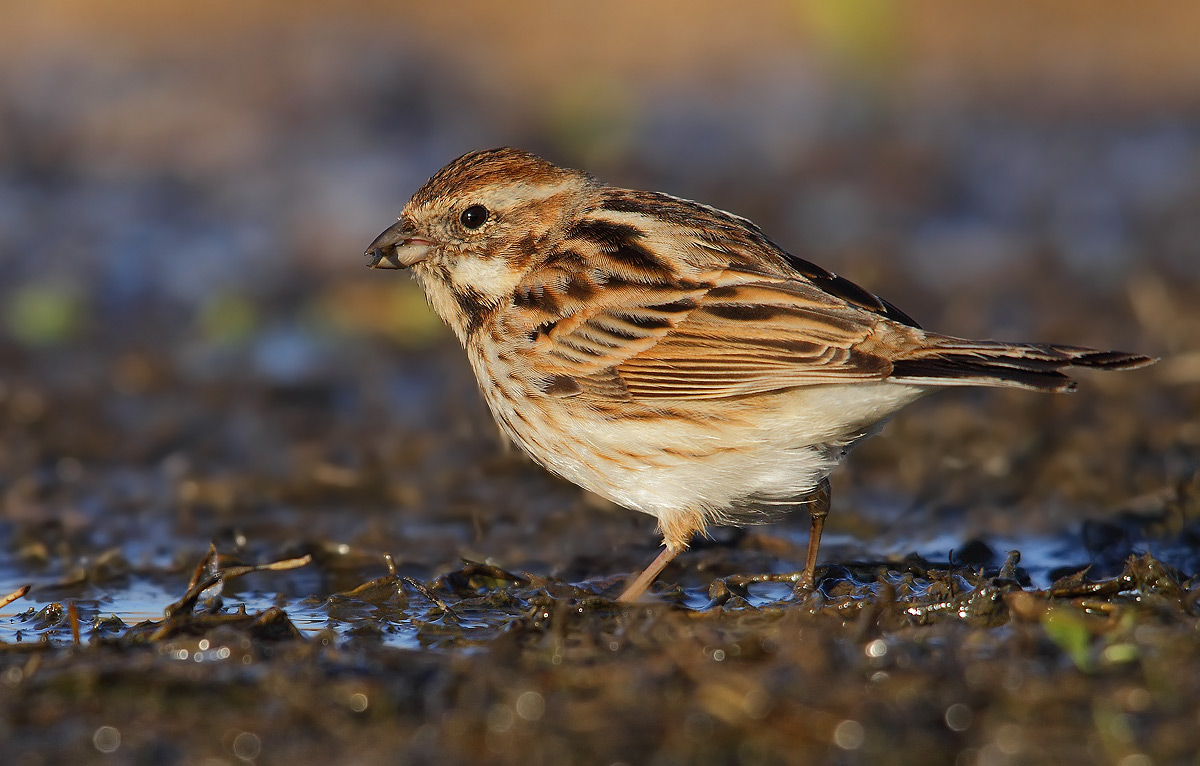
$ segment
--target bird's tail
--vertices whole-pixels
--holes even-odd
[[[889,379],[897,382],[933,386],[969,385],[1023,388],[1049,392],[1069,392],[1075,390],[1076,383],[1062,372],[1068,368],[1081,367],[1111,370],[1135,369],[1152,363],[1157,360],[1148,356],[1117,351],[1105,351],[1073,346],[1028,343],[1014,344],[990,341],[973,341],[944,336],[930,336],[926,340],[930,343],[914,350],[904,357],[893,361],[893,372]]]

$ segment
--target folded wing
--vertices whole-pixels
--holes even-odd
[[[768,279],[729,269],[713,276],[710,282],[611,287],[597,300],[548,326],[538,346],[555,364],[557,389],[568,394],[584,391],[607,398],[651,400],[676,399],[716,399],[762,393],[819,383],[879,380],[889,376],[892,366],[878,338],[880,325],[889,321],[834,297],[802,280]],[[564,377],[573,379],[577,385],[563,385]]]

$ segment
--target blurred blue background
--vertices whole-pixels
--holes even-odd
[[[408,281],[368,274],[359,254],[431,172],[466,150],[514,144],[621,185],[656,188],[753,217],[785,248],[847,274],[950,333],[1011,336],[1033,330],[1011,298],[1040,289],[1052,315],[1058,291],[1087,292],[1128,307],[1144,322],[1200,273],[1200,13],[1184,4],[1155,0],[1129,9],[1077,0],[964,7],[952,0],[924,2],[790,0],[737,9],[721,2],[493,3],[219,1],[203,3],[47,1],[7,5],[0,75],[0,333],[10,348],[60,347],[101,335],[122,343],[165,336],[201,346],[267,341],[265,358],[285,373],[300,363],[312,333],[382,335],[408,346],[446,337]],[[993,298],[954,307],[956,294],[984,284]],[[1184,341],[1158,337],[1159,352]]]

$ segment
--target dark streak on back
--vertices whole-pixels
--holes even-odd
[[[851,304],[879,314],[898,322],[919,329],[919,324],[909,316],[888,302],[878,297],[851,281],[799,257],[781,251],[790,267],[826,292]]]
[[[671,277],[672,269],[652,252],[639,243],[644,233],[634,226],[591,219],[585,219],[574,224],[567,231],[567,239],[580,239],[600,246],[606,256],[621,265],[634,272],[664,277]]]

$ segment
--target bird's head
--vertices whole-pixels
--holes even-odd
[[[510,147],[470,153],[454,160],[428,180],[407,203],[397,223],[382,232],[367,249],[371,268],[411,268],[435,310],[463,340],[480,315],[505,305],[524,276],[537,265],[537,255],[580,204],[580,192],[597,184],[583,172],[560,168],[531,154]]]

